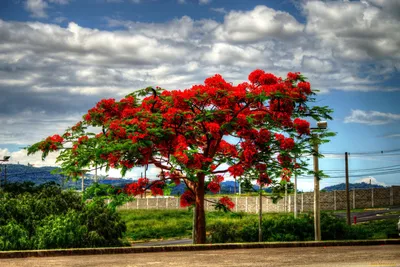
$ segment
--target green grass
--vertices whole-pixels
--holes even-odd
[[[127,210],[119,211],[124,222],[126,222],[127,230],[125,236],[128,241],[146,241],[150,240],[190,238],[192,233],[192,220],[193,216],[192,211],[184,210],[153,210]],[[241,240],[250,240],[253,238],[245,235],[255,235],[256,227],[259,215],[241,212],[237,213],[231,212],[227,213],[215,211],[206,213],[207,232],[211,229],[219,229],[223,231],[227,230],[230,233],[224,233],[224,237],[229,235],[230,239],[222,238],[222,240],[234,242],[233,237],[237,235],[233,233],[234,229],[242,229],[241,234],[245,236]],[[352,230],[347,234],[347,238],[354,239],[375,239],[386,238],[391,235],[396,234],[397,225],[397,219],[380,220],[357,224],[352,226]],[[269,234],[270,241],[285,239],[296,238],[286,235],[292,235],[296,230],[304,231],[309,228],[303,225],[309,223],[306,214],[300,216],[303,220],[296,223],[303,226],[296,225],[295,229],[288,225],[289,229],[283,231],[287,237],[277,236],[277,229]],[[279,213],[267,213],[263,214],[263,221],[270,221],[271,226],[275,224],[279,224],[276,229],[284,228],[287,223],[292,223],[291,215]],[[338,229],[335,222],[331,220],[328,227],[336,227],[331,229]],[[337,239],[341,234],[337,234],[330,238]],[[340,225],[346,223],[337,221]],[[325,229],[330,233],[331,230]],[[301,236],[301,233],[295,234]],[[340,237],[341,239],[346,237]]]
[[[135,241],[142,240],[161,239],[189,237],[191,235],[192,223],[192,213],[185,210],[126,210],[120,212],[122,218],[126,223],[127,228],[126,237],[130,240]]]
[[[156,239],[189,238],[192,236],[192,221],[193,215],[192,211],[184,210],[150,210],[127,210],[119,211],[120,214],[127,227],[126,238],[131,241],[138,241]],[[208,225],[218,222],[224,222],[239,223],[244,218],[252,218],[256,219],[258,215],[254,214],[247,214],[242,212],[236,213],[231,212],[229,213],[215,211],[206,213],[206,221]],[[280,215],[272,213],[270,214],[264,214],[264,218],[269,217],[278,216]]]

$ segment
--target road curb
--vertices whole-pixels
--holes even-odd
[[[9,258],[45,257],[62,256],[92,255],[105,254],[143,253],[156,252],[172,252],[193,251],[212,250],[235,249],[267,248],[300,247],[316,247],[339,246],[359,246],[382,245],[395,245],[400,244],[400,239],[385,239],[383,240],[368,240],[346,241],[318,241],[296,242],[276,242],[254,243],[239,243],[217,244],[187,245],[183,245],[148,247],[139,247],[141,246],[129,247],[101,248],[60,249],[50,250],[9,251],[0,252],[0,259]]]

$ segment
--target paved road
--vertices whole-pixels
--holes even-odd
[[[391,207],[393,208],[385,209],[373,210],[369,210],[361,212],[351,212],[351,221],[353,224],[354,216],[358,217],[357,218],[357,222],[364,222],[368,221],[386,219],[399,218],[399,215],[388,215],[387,213],[395,212],[400,211],[400,207]],[[346,218],[346,214],[345,212],[342,212],[334,214],[339,217]]]
[[[206,251],[145,253],[131,254],[70,256],[56,257],[7,259],[0,260],[0,267],[41,267],[52,266],[57,267],[61,266],[88,267],[94,266],[101,267],[119,267],[154,266],[171,266],[175,267],[184,266],[196,267],[203,266],[211,267],[222,266],[249,266],[253,267],[262,266],[321,266],[325,267],[342,266],[350,267],[387,266],[395,266],[400,267],[400,245],[383,245],[385,246],[339,247],[324,247],[280,248],[258,249],[239,249]]]

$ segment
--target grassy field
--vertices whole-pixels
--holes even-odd
[[[132,241],[174,238],[189,238],[192,234],[192,221],[193,215],[192,211],[184,210],[122,210],[120,213],[127,226],[127,230],[126,237]],[[257,218],[257,214],[235,213],[225,213],[216,211],[214,212],[207,212],[206,216],[206,220],[209,225],[218,221],[230,221],[239,223],[244,218]],[[274,216],[273,214],[268,216]]]
[[[193,215],[191,211],[185,210],[125,210],[119,212],[126,223],[127,227],[126,238],[129,241],[142,241],[166,239],[171,239],[190,238],[192,233],[192,221]],[[258,214],[240,213],[226,213],[214,211],[216,212],[206,212],[207,231],[218,228],[232,228],[248,227],[247,229],[252,231],[256,226],[258,218]],[[352,227],[353,231],[351,235],[351,239],[364,239],[362,238],[375,239],[386,238],[397,233],[396,227],[397,219],[381,220],[364,223],[360,223]],[[279,225],[275,225],[276,229],[294,226],[288,226],[292,220],[289,215],[282,215],[282,213],[269,213],[263,215],[263,219]],[[310,220],[304,220],[297,223],[296,229],[288,229],[284,231],[289,234],[294,230],[298,231],[299,224],[303,225]],[[336,225],[336,222],[331,221],[329,227]]]

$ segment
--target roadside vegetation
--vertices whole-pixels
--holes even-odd
[[[43,184],[37,187],[32,183],[26,183],[8,184],[0,193],[0,250],[16,250],[39,249],[66,248],[123,246],[127,244],[122,241],[123,234],[126,230],[126,225],[115,210],[106,206],[101,198],[94,198],[89,202],[83,201],[81,195],[74,191],[64,191],[54,183]]]
[[[192,230],[192,219],[193,213],[189,210],[122,210],[120,213],[127,226],[126,239],[132,242],[145,241],[159,239],[168,239],[191,238]],[[208,223],[207,230],[207,236],[208,242],[215,243],[238,242],[258,242],[258,214],[236,213],[231,212],[227,213],[214,211],[206,213]],[[374,221],[348,226],[344,219],[337,218],[333,213],[322,213],[321,218],[322,240],[340,240],[373,239],[387,238],[396,234],[396,219]],[[273,213],[264,213],[262,226],[263,234],[263,241],[309,241],[314,240],[313,219],[312,214],[300,214],[296,220],[291,214]]]
[[[61,248],[126,246],[133,242],[153,240],[191,238],[193,221],[193,214],[191,209],[169,210],[118,210],[117,207],[132,199],[119,188],[103,185],[93,185],[86,190],[84,195],[72,190],[63,190],[55,183],[44,184],[37,186],[29,182],[10,184],[0,190],[0,250],[54,249]],[[258,214],[215,211],[206,213],[207,225],[206,232],[207,242],[215,243],[238,242],[258,242]],[[396,229],[397,219],[372,221],[367,223],[360,223],[351,227],[347,226],[344,220],[337,217],[332,213],[321,213],[322,240],[366,239],[379,239],[397,235]],[[263,233],[263,241],[305,241],[314,239],[313,222],[312,214],[302,213],[295,219],[292,214],[272,213],[264,213],[262,225]]]

